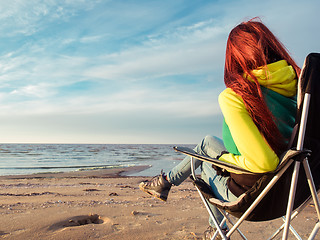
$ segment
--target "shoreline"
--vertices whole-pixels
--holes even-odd
[[[0,177],[0,238],[13,240],[38,239],[48,240],[65,239],[110,239],[114,240],[127,239],[162,239],[178,240],[183,239],[202,239],[202,235],[208,225],[208,215],[192,183],[188,180],[179,186],[171,189],[167,202],[160,201],[141,191],[138,186],[140,182],[151,178],[142,176],[126,176],[133,172],[142,171],[142,165],[138,168],[134,167],[48,174],[38,174]],[[267,239],[282,223],[281,218],[265,223],[244,223],[241,229],[248,239]],[[311,203],[293,225],[304,239],[311,231],[315,217],[314,208]],[[237,233],[231,236],[233,240],[241,239]]]
[[[52,172],[44,173],[25,174],[9,175],[0,175],[0,180],[7,179],[21,179],[44,178],[82,178],[80,177],[87,178],[110,178],[123,177],[127,177],[131,174],[141,172],[151,167],[148,165],[143,165],[141,166],[121,167],[102,169],[90,170],[78,171],[58,172],[50,173]],[[142,175],[138,177],[145,177]]]

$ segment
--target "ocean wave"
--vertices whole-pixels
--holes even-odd
[[[104,169],[115,168],[128,167],[135,166],[135,164],[128,164],[124,165],[120,164],[118,165],[88,165],[90,166],[84,165],[77,165],[71,166],[73,165],[67,166],[48,166],[34,167],[36,166],[30,167],[0,167],[0,169],[7,170],[5,169],[15,170],[13,169],[22,170],[30,170],[35,169],[33,170],[46,169],[92,169]]]
[[[125,167],[133,167],[137,165],[133,164],[127,164],[125,165],[118,165],[100,166],[90,167],[80,168],[76,170],[78,171],[82,171],[93,170],[108,169],[124,168]]]

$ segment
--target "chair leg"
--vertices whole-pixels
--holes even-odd
[[[301,240],[303,239],[300,237],[300,236],[292,226],[290,223],[289,228],[292,233],[296,238],[296,239]],[[285,217],[283,217],[283,220],[286,221]],[[292,219],[291,220],[292,222]]]
[[[221,213],[224,215],[225,219],[227,219],[229,223],[233,226],[235,225],[228,215],[228,213],[222,211]],[[236,229],[238,233],[239,233],[242,239],[247,240],[247,239],[244,234],[243,234],[239,228]],[[227,236],[229,237],[231,236],[228,236],[228,233]]]
[[[311,234],[308,239],[309,240],[310,240],[314,239],[316,235],[319,230],[320,226],[320,205],[318,196],[313,179],[310,168],[307,158],[305,158],[303,162],[303,164],[307,178],[307,179],[311,193],[314,203],[318,218],[318,221],[315,226]]]
[[[299,172],[300,166],[300,162],[296,161],[298,162],[295,162],[294,171],[293,170],[291,185],[289,195],[288,203],[287,207],[286,220],[283,233],[282,240],[287,240],[288,236],[288,232],[291,220],[292,211],[293,207],[296,189]]]
[[[309,238],[310,240],[314,238],[319,230],[320,226],[319,222],[320,220],[320,207],[319,200],[315,186],[312,176],[309,164],[307,158],[303,159],[303,164],[307,179],[311,193],[311,198],[308,200],[298,209],[292,214],[292,210],[294,202],[294,198],[296,190],[296,185],[300,163],[296,161],[295,169],[293,173],[292,178],[290,193],[288,202],[287,215],[283,218],[285,222],[268,240],[275,238],[284,228],[283,239],[287,239],[288,235],[289,228],[297,239],[302,239],[296,232],[290,224],[293,219],[309,204],[312,199],[314,202],[318,218],[318,221],[313,230]]]
[[[320,222],[318,221],[309,237],[308,240],[312,240],[315,239],[316,236],[318,231],[319,231],[320,227]]]
[[[319,222],[320,220],[320,206],[319,199],[317,193],[317,192],[313,179],[310,168],[307,158],[305,158],[303,162],[303,164],[307,178],[307,179],[311,193],[313,201],[314,201],[315,207],[317,214]]]
[[[227,238],[224,233],[223,233],[221,228],[218,222],[213,214],[211,209],[207,201],[204,197],[200,190],[199,190],[197,186],[195,186],[207,210],[215,225],[219,234],[220,234],[223,240],[227,240]]]
[[[260,194],[250,206],[243,214],[229,231],[227,234],[227,237],[229,237],[240,225],[250,214],[265,196],[274,185],[288,168],[291,164],[292,164],[293,160],[289,160],[291,161],[287,163],[271,180],[268,184]]]
[[[292,215],[291,217],[291,221],[299,214],[303,211],[303,210],[312,200],[311,196],[310,198],[309,198],[297,209],[295,211]],[[285,223],[283,223],[277,230],[277,231],[272,234],[274,235],[272,235],[267,239],[270,240],[271,240],[275,238],[283,229],[285,225]],[[283,221],[285,222],[285,217],[283,217]]]
[[[282,219],[284,222],[284,224],[280,226],[274,234],[267,239],[270,240],[271,240],[275,238],[284,228],[286,222],[286,218],[284,217],[282,217]],[[289,228],[292,233],[296,238],[296,239],[301,240],[303,239],[300,236],[292,226],[290,223]],[[295,214],[292,214],[291,221],[293,220],[298,213],[296,211]]]
[[[197,186],[195,186],[207,210],[215,225],[217,229],[217,230],[221,236],[223,240],[227,240],[227,238],[223,232],[222,231],[221,227],[220,227],[218,222],[213,214],[213,213],[208,203],[208,202],[203,195]],[[196,179],[195,168],[195,163],[193,157],[191,157],[191,163],[190,161],[191,167],[191,172],[194,179]]]

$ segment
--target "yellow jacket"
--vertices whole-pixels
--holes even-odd
[[[229,129],[237,149],[240,154],[230,153],[223,154],[219,159],[223,161],[231,163],[253,172],[260,173],[267,172],[275,170],[279,162],[279,158],[271,148],[254,123],[247,110],[241,97],[235,93],[231,88],[226,88],[219,96],[219,103],[226,123]],[[252,72],[257,78],[261,86],[265,87],[287,98],[292,97],[296,95],[296,89],[297,81],[295,72],[292,67],[288,65],[286,61],[282,60],[254,70]]]

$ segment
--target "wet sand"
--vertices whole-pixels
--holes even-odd
[[[35,239],[142,239],[202,239],[202,235],[208,225],[208,214],[202,204],[197,192],[190,181],[186,181],[178,187],[173,187],[169,195],[168,201],[164,202],[154,198],[141,191],[137,185],[148,177],[126,177],[128,173],[141,170],[140,168],[123,168],[81,172],[50,174],[42,174],[18,176],[0,176],[0,239],[24,240]],[[273,221],[260,223],[253,223],[245,222],[240,228],[249,239],[259,240],[268,238],[282,223],[281,218]],[[313,204],[309,204],[299,218],[294,221],[293,226],[305,240],[315,224],[316,215]],[[241,239],[236,232],[231,239]],[[289,239],[293,239],[292,234]]]

